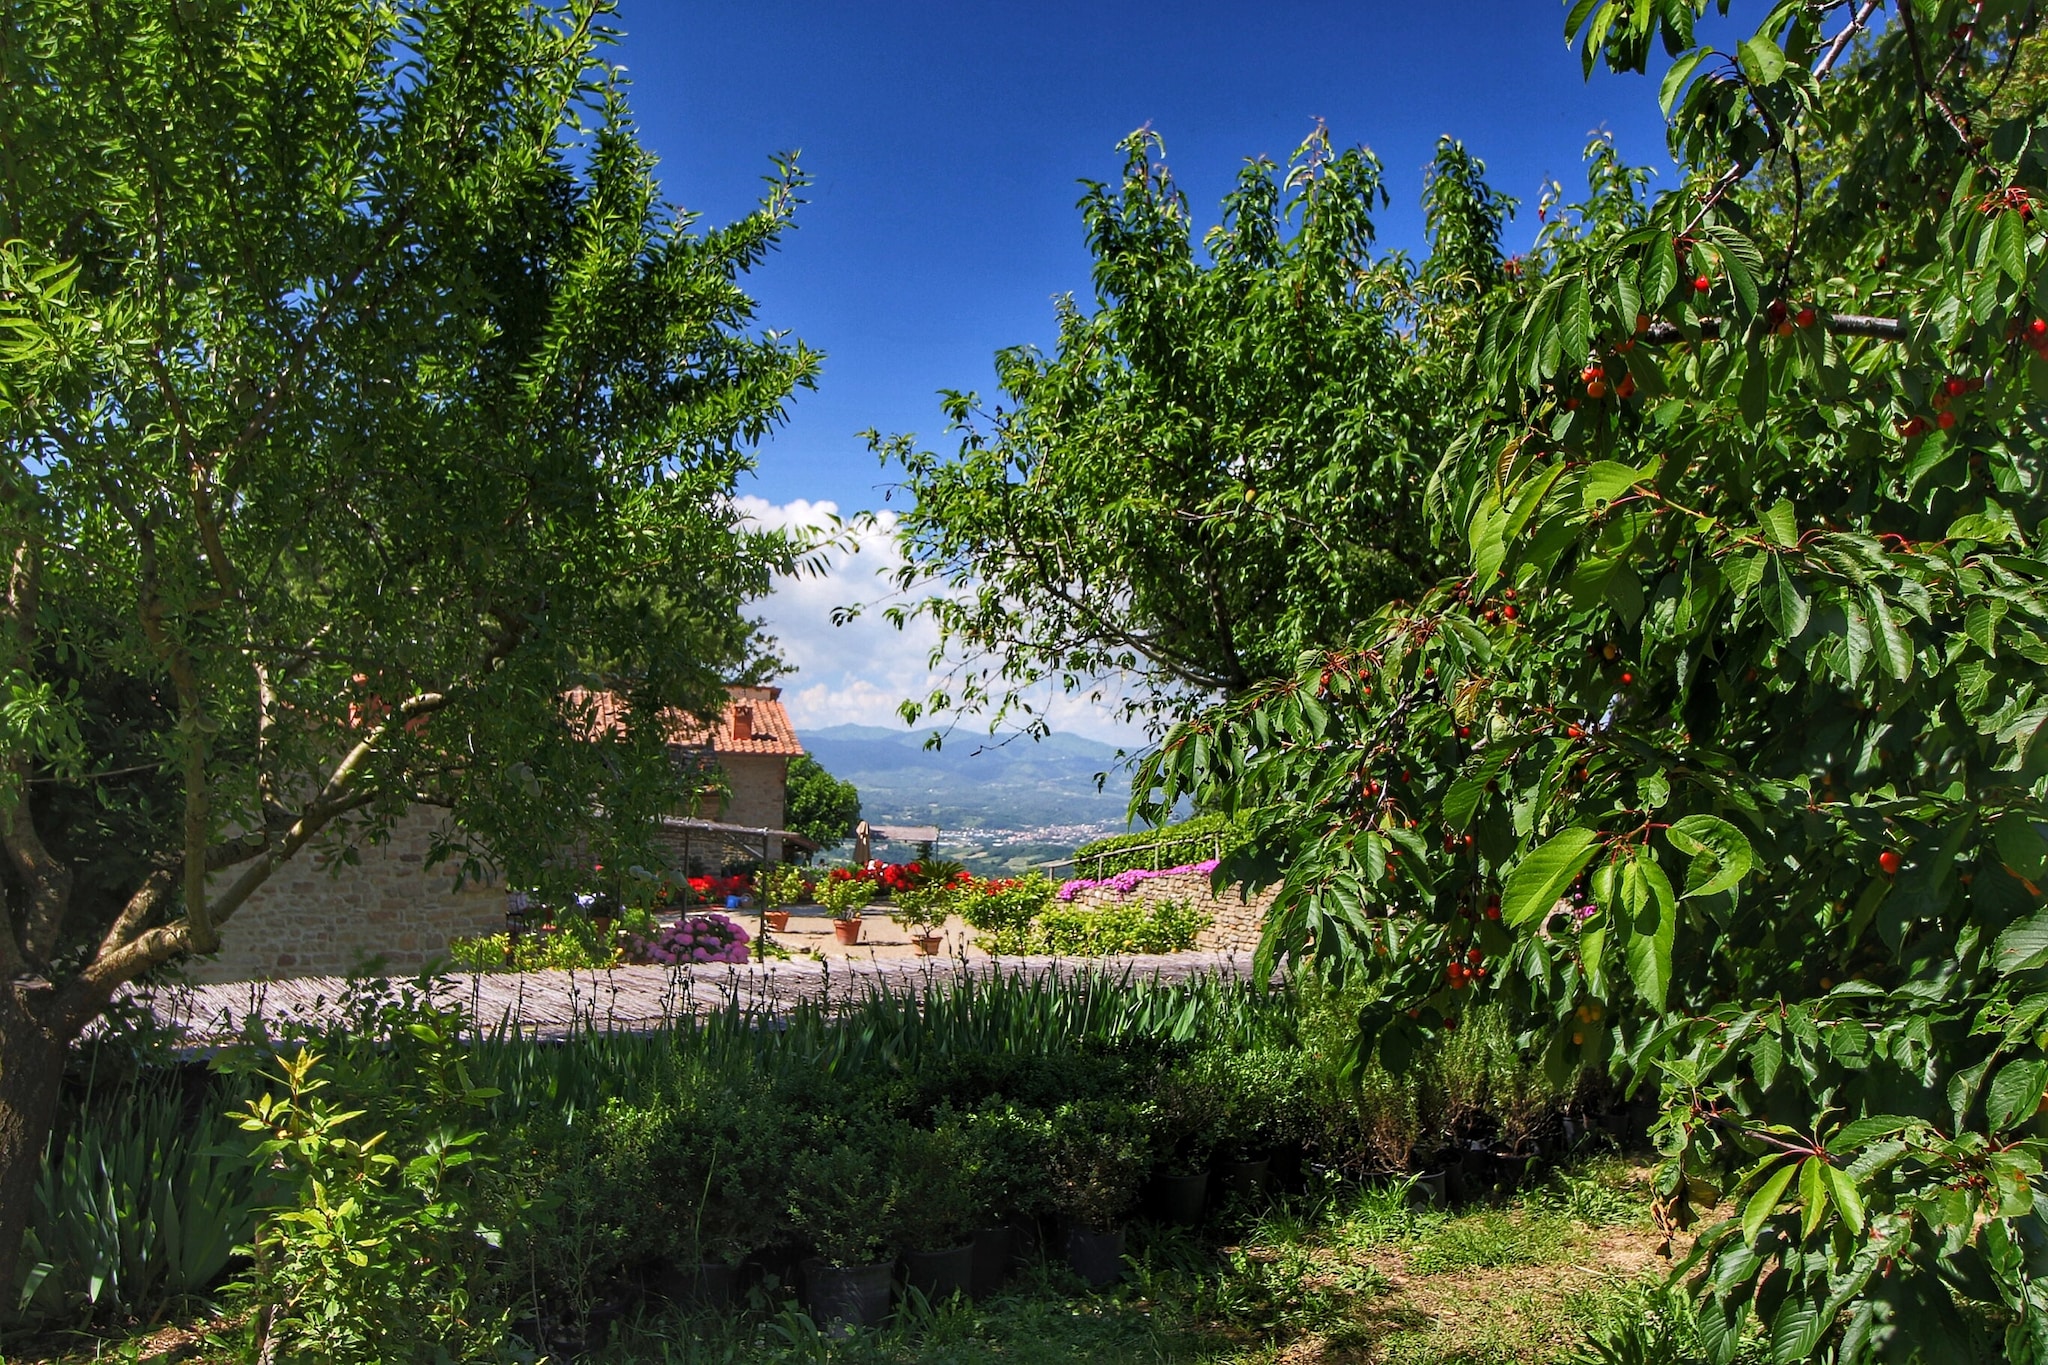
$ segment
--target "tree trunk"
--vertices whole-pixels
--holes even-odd
[[[20,1257],[38,1175],[57,1113],[62,1073],[69,1041],[49,1027],[34,1008],[33,992],[23,982],[0,984],[0,1319],[12,1318],[21,1272]]]

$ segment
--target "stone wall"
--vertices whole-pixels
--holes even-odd
[[[222,928],[220,953],[188,962],[186,975],[201,983],[349,973],[377,959],[392,974],[414,973],[433,959],[445,957],[450,939],[503,931],[506,895],[497,885],[468,885],[458,892],[451,889],[455,868],[446,862],[428,870],[424,865],[433,835],[447,813],[418,807],[397,823],[387,844],[359,848],[357,864],[332,867],[328,856],[307,850],[280,868]]]
[[[1093,908],[1174,901],[1190,904],[1210,916],[1210,923],[1198,936],[1195,946],[1201,950],[1255,952],[1262,932],[1265,915],[1276,893],[1273,887],[1245,900],[1237,887],[1226,888],[1221,895],[1213,894],[1207,874],[1180,873],[1146,879],[1125,897],[1108,887],[1092,887],[1078,893],[1072,903]]]
[[[785,817],[788,758],[779,756],[721,754],[717,760],[731,788],[731,795],[719,819],[726,823],[757,828],[782,828]],[[772,840],[769,861],[781,861],[781,840]]]

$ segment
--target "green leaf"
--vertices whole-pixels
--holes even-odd
[[[1687,897],[1705,897],[1734,889],[1753,866],[1753,849],[1745,835],[1729,821],[1710,815],[1699,814],[1685,817],[1673,823],[1665,835],[1676,849],[1693,857],[1710,856],[1718,867],[1712,877],[1696,886],[1688,876]]]
[[[2011,511],[1992,503],[1983,511],[1958,517],[1945,530],[1945,539],[1952,541],[1964,540],[1990,544],[2001,544],[2019,537],[2019,526]]]
[[[1810,603],[1804,591],[1786,570],[1781,556],[1774,554],[1769,557],[1760,594],[1760,601],[1765,618],[1782,639],[1795,639],[1804,631],[1810,618]]]
[[[1774,544],[1787,549],[1798,548],[1799,538],[1795,506],[1789,501],[1781,498],[1762,514],[1760,525],[1764,533]]]
[[[1799,1170],[1798,1164],[1788,1160],[1766,1180],[1745,1206],[1742,1218],[1743,1239],[1745,1243],[1754,1245],[1763,1225],[1775,1211],[1786,1189]]]
[[[1475,512],[1470,530],[1476,591],[1483,591],[1490,586],[1506,556],[1505,517],[1498,496],[1490,491]]]
[[[1866,1221],[1865,1209],[1855,1181],[1846,1171],[1831,1164],[1824,1164],[1823,1169],[1833,1201],[1852,1235],[1863,1234]]]
[[[1660,1014],[1665,1008],[1671,981],[1672,950],[1675,938],[1675,900],[1671,883],[1659,865],[1644,851],[1628,864],[1624,875],[1625,899],[1633,899],[1628,889],[1631,876],[1644,889],[1646,902],[1639,913],[1631,914],[1626,953],[1631,978],[1641,998]]]
[[[2014,1060],[2001,1068],[1991,1082],[1985,1097],[1986,1113],[1991,1133],[2002,1133],[2033,1117],[2039,1108],[2048,1089],[2048,1060]]]
[[[1517,863],[1506,879],[1502,892],[1502,914],[1504,923],[1518,928],[1545,917],[1592,857],[1597,845],[1596,831],[1575,826],[1561,831]]]
[[[1896,679],[1903,681],[1912,674],[1913,652],[1910,642],[1897,624],[1881,591],[1873,588],[1867,595],[1872,621],[1876,627],[1875,638],[1880,658],[1888,672]]]
[[[1669,118],[1673,104],[1701,63],[1715,53],[1713,47],[1701,47],[1680,57],[1667,72],[1660,86],[1660,105],[1665,117]]]
[[[1651,475],[1626,464],[1613,461],[1599,461],[1580,473],[1580,485],[1583,504],[1587,510],[1593,510],[1614,500]]]
[[[1828,1208],[1827,1183],[1823,1173],[1826,1164],[1820,1157],[1808,1156],[1799,1167],[1800,1201],[1802,1209],[1801,1240],[1810,1238],[1824,1219]]]
[[[1678,265],[1673,237],[1659,232],[1647,248],[1642,276],[1642,293],[1646,306],[1654,311],[1666,302],[1678,279]]]
[[[1740,44],[1737,56],[1739,66],[1746,78],[1756,86],[1765,87],[1776,84],[1784,75],[1787,68],[1785,55],[1775,42],[1765,34],[1758,34]]]
[[[1994,827],[1994,842],[2001,864],[2028,880],[2039,881],[2048,871],[2048,846],[2034,822],[2023,814],[2015,813],[2001,818]]]

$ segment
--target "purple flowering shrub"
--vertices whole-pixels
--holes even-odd
[[[1096,888],[1108,888],[1120,897],[1129,895],[1142,882],[1160,877],[1183,874],[1209,874],[1218,866],[1218,860],[1212,858],[1195,863],[1164,869],[1127,869],[1109,878],[1100,880],[1082,879],[1069,880],[1062,885],[1057,894],[1059,901],[1071,902],[1082,892]]]
[[[745,964],[748,960],[751,937],[743,927],[724,914],[709,913],[688,917],[661,929],[651,938],[635,936],[635,958],[652,963],[686,965],[704,963]]]

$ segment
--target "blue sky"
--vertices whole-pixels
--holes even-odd
[[[772,152],[797,150],[816,183],[784,248],[749,279],[764,325],[789,330],[826,353],[819,392],[801,397],[744,491],[769,521],[883,506],[885,474],[854,433],[869,426],[944,441],[937,390],[991,386],[991,354],[1002,345],[1050,342],[1055,294],[1088,295],[1088,260],[1074,206],[1081,178],[1114,179],[1119,138],[1146,123],[1165,137],[1168,161],[1205,226],[1245,156],[1286,157],[1321,116],[1340,144],[1365,143],[1383,158],[1393,201],[1380,220],[1384,248],[1421,249],[1421,173],[1439,133],[1455,134],[1488,163],[1490,180],[1525,206],[1507,233],[1510,250],[1534,236],[1536,199],[1549,178],[1581,189],[1580,151],[1594,129],[1610,129],[1627,159],[1669,171],[1653,81],[1596,74],[1588,83],[1562,38],[1562,4],[1520,2],[1175,4],[791,2],[772,0],[623,0],[621,60],[632,79],[631,101],[670,200],[723,222],[751,206]],[[784,586],[763,610],[801,671],[790,684],[799,724],[890,723],[894,701],[923,681],[921,639],[892,639],[872,624],[837,633],[822,616],[836,599],[868,598],[887,553],[875,544],[824,582]],[[1115,737],[1097,711],[1065,707],[1060,722],[1076,732]]]

